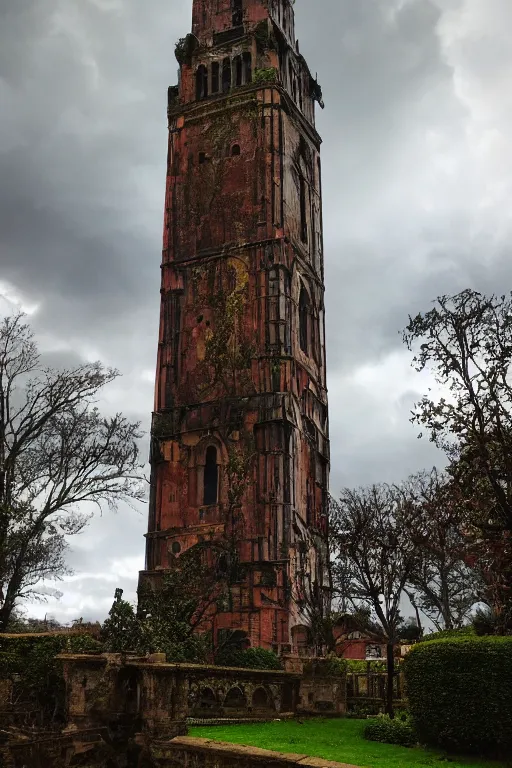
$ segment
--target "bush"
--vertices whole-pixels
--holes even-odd
[[[473,637],[475,633],[473,626],[469,625],[458,629],[441,630],[427,635],[423,637],[421,642],[426,642],[435,641],[443,639],[455,639]]]
[[[64,682],[61,663],[55,658],[61,653],[86,653],[102,651],[101,644],[86,634],[55,633],[53,634],[10,635],[0,635],[0,679],[12,681],[14,688],[15,698],[24,702],[25,710],[37,713],[38,725],[52,725],[64,718]]]
[[[229,647],[218,652],[215,662],[218,666],[255,669],[281,670],[282,666],[278,656],[272,651],[261,648],[249,648],[245,650],[239,650]]]
[[[487,637],[483,638],[467,636],[421,643],[415,646],[405,659],[405,672],[409,705],[419,738],[426,743],[454,750],[485,754],[512,751],[512,638],[502,637]]]
[[[407,715],[403,715],[391,720],[388,716],[382,716],[369,720],[364,729],[363,734],[365,739],[373,741],[404,746],[408,747],[413,746],[418,742],[417,736],[411,720]]]

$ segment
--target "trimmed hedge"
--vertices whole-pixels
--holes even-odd
[[[416,745],[418,741],[416,733],[411,721],[409,717],[391,719],[387,716],[382,716],[369,720],[364,729],[363,734],[365,739],[378,742],[399,745],[408,747]]]
[[[460,637],[456,638],[435,640],[416,645],[406,657],[404,665],[410,711],[420,740],[425,743],[453,750],[483,754],[506,753],[512,750],[512,637]]]

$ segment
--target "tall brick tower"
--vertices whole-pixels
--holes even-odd
[[[184,551],[201,541],[231,541],[231,561],[218,564],[232,573],[228,600],[219,605],[212,624],[216,640],[230,629],[243,630],[252,645],[285,650],[305,644],[312,610],[328,598],[327,553],[327,504],[329,456],[324,320],[324,283],[319,138],[315,128],[315,100],[322,104],[321,90],[300,53],[295,36],[294,11],[291,0],[193,0],[193,32],[176,45],[180,84],[168,90],[169,137],[161,291],[161,312],[151,456],[152,474],[146,565],[141,578],[154,578]]]

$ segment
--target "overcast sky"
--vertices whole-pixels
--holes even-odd
[[[413,471],[443,463],[427,441],[419,441],[408,412],[430,382],[413,371],[399,333],[411,314],[427,310],[435,296],[470,287],[486,292],[511,290],[512,194],[512,0],[297,0],[295,7],[301,49],[323,86],[326,109],[318,115],[318,128],[323,137],[324,205],[332,472],[331,489],[382,481],[398,481]],[[0,307],[3,312],[20,303],[28,312],[44,351],[56,362],[99,359],[122,370],[123,378],[107,390],[104,408],[122,410],[149,425],[156,354],[162,228],[166,163],[166,90],[178,81],[173,43],[190,30],[192,0],[0,0]],[[66,622],[78,617],[104,619],[118,585],[134,598],[138,570],[143,567],[146,509],[139,513],[124,509],[116,515],[107,512],[72,542],[70,561],[76,574],[60,586],[64,596],[32,611],[40,616],[47,612]]]

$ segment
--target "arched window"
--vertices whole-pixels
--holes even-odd
[[[250,84],[252,81],[252,56],[250,52],[243,52],[243,69],[244,67],[243,80],[244,84]]]
[[[208,97],[208,70],[206,66],[200,65],[197,70],[196,75],[196,96],[197,100],[204,99]]]
[[[302,175],[299,180],[299,184],[300,188],[299,190],[300,198],[300,220],[301,238],[302,242],[307,243],[308,239],[307,209],[307,204],[306,200],[307,190],[306,183]]]
[[[242,25],[243,21],[243,0],[232,0],[232,26],[235,27]]]
[[[220,66],[219,62],[212,62],[212,79],[211,90],[212,94],[217,94],[220,90]]]
[[[217,504],[218,498],[218,483],[219,473],[217,459],[217,449],[213,446],[209,446],[206,452],[206,460],[204,470],[204,482],[203,505],[207,506]]]
[[[238,87],[242,86],[243,82],[243,64],[242,57],[243,56],[239,55],[234,58],[233,64],[234,62],[235,76],[235,85]]]
[[[304,286],[302,285],[300,293],[299,304],[299,336],[300,348],[305,354],[309,354],[309,335],[310,315],[309,296]]]
[[[231,156],[240,156],[241,152],[241,148],[239,144],[234,144],[232,147],[231,152]]]
[[[222,92],[226,93],[230,92],[232,79],[231,66],[231,59],[227,58],[223,60],[222,75]]]

